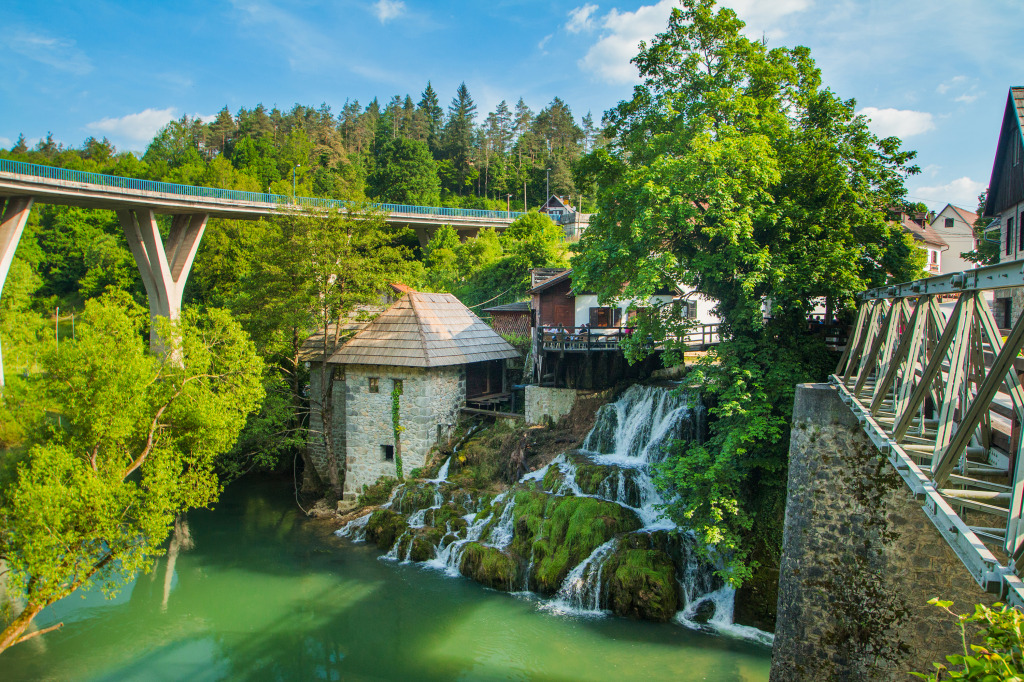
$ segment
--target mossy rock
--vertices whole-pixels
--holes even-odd
[[[467,543],[462,555],[459,569],[462,574],[492,588],[504,591],[511,591],[516,583],[518,568],[517,561],[510,555],[496,548],[483,545],[477,542]]]
[[[430,508],[437,502],[437,489],[434,484],[426,483],[407,484],[397,491],[391,505],[392,509],[404,514],[410,514],[418,510]]]
[[[554,491],[560,488],[565,479],[565,475],[562,471],[558,464],[552,464],[548,468],[542,481],[542,488],[546,491]]]
[[[716,612],[716,604],[710,599],[706,598],[698,602],[693,611],[691,620],[697,623],[704,625],[708,623],[714,616]]]
[[[419,562],[427,561],[434,558],[436,553],[435,542],[434,543],[428,535],[418,535],[412,538],[412,545],[409,557],[412,561]]]
[[[616,615],[663,622],[670,620],[679,609],[681,604],[680,591],[676,576],[676,565],[665,551],[646,549],[619,549],[605,564],[605,574],[609,578],[606,586],[608,606]]]
[[[463,529],[468,525],[463,516],[467,513],[465,508],[449,502],[444,504],[438,509],[428,510],[424,516],[424,520],[427,525],[433,526],[441,529],[450,528],[457,531]]]
[[[390,477],[381,477],[377,481],[370,485],[363,485],[363,492],[357,497],[357,504],[360,506],[376,506],[386,503],[392,492],[399,482],[396,478]]]
[[[440,543],[440,542],[445,535],[445,528],[440,528],[426,527],[418,532],[417,536],[422,538],[427,542],[434,546]]]
[[[380,509],[373,512],[366,526],[366,536],[367,540],[375,542],[380,549],[385,550],[390,549],[398,538],[407,530],[406,516],[389,509]]]
[[[642,524],[634,512],[615,503],[588,497],[567,497],[533,491],[519,490],[514,497],[513,525],[514,531],[510,551],[525,563],[532,555],[534,562],[530,582],[531,588],[546,596],[555,593],[572,568],[584,560],[599,546],[618,534],[637,530]]]

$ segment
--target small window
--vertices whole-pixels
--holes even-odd
[[[954,218],[945,218],[944,223],[944,224],[946,228],[950,228],[954,227]]]
[[[394,461],[394,445],[380,445],[383,462],[384,461]]]
[[[379,393],[379,377],[368,377],[368,389],[369,393]]]
[[[1005,254],[1009,255],[1013,253],[1012,243],[1013,245],[1013,218],[1008,218],[1006,227]]]
[[[402,394],[404,387],[404,383],[402,379],[393,379],[393,385],[394,389],[398,394]]]

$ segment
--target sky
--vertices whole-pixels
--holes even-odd
[[[537,112],[558,96],[580,117],[589,111],[599,120],[602,113],[630,95],[639,78],[630,61],[639,43],[664,30],[674,0],[188,0],[138,2],[5,0],[0,10],[4,33],[0,64],[0,146],[10,147],[21,133],[32,144],[50,133],[65,145],[79,146],[88,136],[107,137],[121,149],[142,151],[160,126],[183,115],[210,117],[225,106],[232,112],[261,103],[281,108],[326,103],[337,113],[347,100],[387,102],[394,94],[419,96],[429,79],[445,105],[464,80],[483,117],[503,99],[513,105],[521,97]],[[917,150],[921,173],[908,179],[909,196],[939,210],[948,202],[973,210],[988,182],[1009,87],[1024,84],[1024,3],[1019,0],[724,0],[747,24],[747,35],[767,39],[769,46],[810,46],[827,86],[843,98],[853,98],[877,134],[903,137],[906,148]]]

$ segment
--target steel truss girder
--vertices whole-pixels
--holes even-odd
[[[831,380],[859,418],[869,436],[887,456],[925,508],[926,513],[980,584],[1024,608],[1024,586],[1019,577],[1017,563],[1024,569],[1024,525],[1021,520],[1024,503],[1024,456],[1019,427],[1012,428],[1010,452],[1012,471],[992,456],[992,411],[999,392],[1009,398],[1016,424],[1024,423],[1024,390],[1013,364],[1024,344],[1024,315],[1018,320],[1004,343],[982,290],[1011,285],[1013,272],[1024,286],[1019,262],[1012,268],[1000,266],[962,273],[957,285],[964,287],[948,320],[942,314],[936,294],[915,292],[900,296],[910,285],[889,288],[880,295],[864,295],[851,339]],[[1006,523],[1005,529],[983,527],[985,537],[1001,542],[1011,561],[1003,567],[960,516],[965,510],[987,514]],[[1009,486],[986,479],[998,476],[1009,477]],[[928,467],[914,460],[927,460]]]

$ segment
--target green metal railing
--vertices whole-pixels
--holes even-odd
[[[99,186],[138,191],[152,192],[182,197],[196,197],[281,206],[296,205],[309,208],[326,208],[343,209],[350,206],[352,202],[314,197],[291,197],[283,195],[194,186],[115,176],[63,168],[52,167],[0,158],[0,172],[30,177],[67,181]],[[511,222],[526,213],[488,210],[430,207],[385,203],[371,203],[370,207],[392,214],[408,214],[444,217],[492,219]]]

